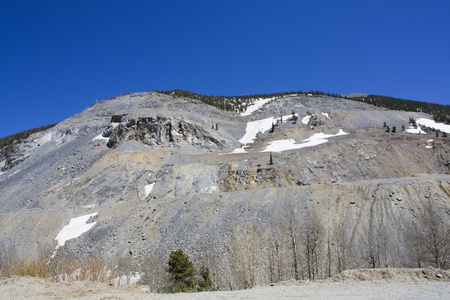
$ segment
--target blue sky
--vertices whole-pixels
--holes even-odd
[[[450,0],[404,1],[323,1],[268,1],[169,1],[82,1],[10,1],[0,0],[0,102],[1,106],[0,137],[28,129],[60,121],[83,110],[96,101],[127,93],[155,90],[183,89],[202,94],[227,95],[279,92],[295,90],[316,90],[335,93],[363,92],[450,105]]]

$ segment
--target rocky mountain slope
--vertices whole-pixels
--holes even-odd
[[[220,288],[231,289],[296,278],[318,277],[323,278],[348,268],[365,267],[408,267],[429,262],[426,258],[417,259],[411,251],[408,233],[419,222],[425,204],[431,202],[446,226],[450,223],[450,144],[447,138],[436,138],[434,133],[419,125],[424,134],[415,134],[418,130],[409,125],[410,120],[432,119],[429,115],[417,112],[390,111],[360,102],[324,96],[292,95],[272,100],[248,115],[222,111],[196,100],[149,92],[121,96],[99,102],[48,130],[31,135],[27,140],[1,149],[0,161],[0,245],[27,255],[34,255],[43,249],[54,249],[56,254],[70,253],[77,256],[96,255],[112,266],[127,260],[129,269],[150,274],[158,272],[172,250],[183,248],[196,263],[210,266]],[[305,233],[311,228],[312,216],[318,218],[322,229],[315,257],[308,256]],[[386,132],[383,122],[396,127],[396,132]],[[155,267],[147,267],[150,260]]]

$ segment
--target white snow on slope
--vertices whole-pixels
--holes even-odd
[[[268,146],[263,150],[260,152],[279,152],[296,149],[300,149],[302,148],[315,146],[324,143],[328,142],[329,141],[325,139],[321,140],[311,141],[299,144],[295,144],[295,140],[291,139],[286,139],[284,140],[277,140],[270,142]]]
[[[409,128],[405,130],[406,132],[414,134],[427,134],[419,127],[421,126],[417,126],[417,128],[415,128],[412,126],[409,127]]]
[[[275,97],[271,97],[273,98],[264,98],[266,99],[260,98],[254,102],[255,103],[249,106],[248,106],[245,112],[240,113],[241,116],[246,116],[250,115],[255,111],[256,111],[262,107],[265,104],[275,99]]]
[[[87,222],[90,218],[97,215],[99,213],[95,212],[95,213],[90,214],[74,218],[71,219],[68,225],[64,226],[58,234],[55,239],[57,242],[57,248],[58,248],[64,245],[66,241],[76,238],[88,231],[96,224],[96,222],[88,223]]]
[[[271,117],[265,119],[254,121],[248,122],[247,125],[246,130],[246,134],[238,141],[241,143],[245,145],[253,142],[259,132],[264,132],[272,128],[272,123],[276,124],[278,119],[279,120],[282,118],[275,118]],[[292,117],[292,115],[285,115],[287,116],[282,116],[283,119],[283,123],[287,121],[289,117]]]
[[[322,112],[322,115],[326,117],[328,119],[330,119],[329,115],[327,114],[329,113],[326,113]]]
[[[311,115],[307,115],[309,116],[305,116],[302,120],[302,123],[305,125],[307,125],[309,122],[311,118]]]
[[[270,142],[268,146],[260,152],[280,152],[289,150],[298,149],[315,146],[328,142],[328,138],[345,135],[349,134],[340,129],[338,133],[334,135],[332,134],[327,134],[321,133],[315,134],[309,138],[304,140],[299,144],[295,144],[295,140],[291,139],[282,140],[278,140]]]
[[[151,183],[153,184],[149,184],[145,186],[145,194],[144,198],[148,196],[150,194],[154,187],[155,183]]]
[[[429,119],[421,118],[417,120],[416,119],[416,123],[421,125],[439,130],[442,132],[450,133],[450,125],[447,125],[443,123],[437,123],[433,120]]]
[[[46,133],[44,136],[43,136],[40,138],[35,140],[36,143],[40,145],[42,145],[48,142],[53,138],[53,133],[51,132]]]
[[[247,151],[245,149],[246,146],[245,146],[241,148],[238,148],[232,151],[231,154],[247,153]]]
[[[305,141],[313,141],[318,140],[325,139],[338,136],[344,135],[348,135],[348,133],[347,133],[341,129],[338,130],[340,131],[336,134],[335,135],[331,134],[318,133],[313,135],[309,138],[304,140]]]
[[[103,137],[102,134],[104,133],[102,133],[92,139],[93,141],[98,140],[105,140],[109,141],[109,137]]]

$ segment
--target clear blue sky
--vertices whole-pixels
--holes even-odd
[[[0,0],[0,138],[20,131],[60,121],[83,110],[96,101],[126,93],[154,90],[183,89],[202,94],[227,95],[279,92],[294,90],[318,90],[335,93],[363,92],[450,105],[450,0],[400,1],[396,0],[350,1],[325,0],[231,1],[169,1],[81,1],[16,1]]]

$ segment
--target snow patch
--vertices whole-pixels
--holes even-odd
[[[153,184],[147,184],[145,187],[145,194],[144,198],[146,197],[150,194],[154,187],[155,183],[151,183]]]
[[[238,141],[243,144],[253,143],[253,141],[256,137],[256,135],[260,132],[264,132],[268,130],[272,127],[272,124],[274,119],[275,118],[272,117],[264,119],[255,121],[248,122],[247,125],[246,130],[246,134]]]
[[[260,152],[280,152],[290,150],[299,149],[307,147],[311,147],[326,143],[328,142],[328,138],[345,135],[349,134],[345,132],[341,128],[338,133],[334,135],[332,134],[327,134],[321,133],[315,134],[309,138],[304,140],[300,144],[296,144],[294,139],[277,140],[270,142],[268,146]]]
[[[215,192],[218,188],[219,187],[212,185],[214,186],[210,186],[206,191],[206,193],[211,193]]]
[[[271,98],[264,98],[266,99],[260,98],[254,102],[255,103],[249,106],[248,106],[245,112],[240,113],[241,116],[247,116],[251,115],[254,111],[256,111],[262,107],[265,104],[277,98],[273,97]]]
[[[409,128],[405,130],[406,132],[414,134],[427,134],[419,127],[421,126],[417,126],[417,128],[415,128],[412,126],[409,127]]]
[[[92,139],[92,141],[99,140],[105,140],[109,141],[109,137],[103,137],[102,133],[103,134],[102,132],[101,134],[100,134]]]
[[[416,119],[416,123],[421,125],[439,130],[442,132],[450,133],[450,125],[447,125],[443,123],[438,123],[433,120],[429,119],[421,118],[417,120]]]
[[[92,204],[88,205],[82,207],[84,208],[91,208],[95,207],[95,204]]]
[[[278,118],[274,118],[272,117],[260,120],[248,122],[247,125],[246,130],[246,134],[238,141],[241,143],[245,145],[251,143],[253,143],[254,139],[256,139],[256,135],[260,132],[264,133],[266,131],[272,128],[272,124],[276,124],[276,123],[281,121],[281,118],[283,119],[283,122],[286,122],[291,115],[286,115]]]
[[[124,275],[120,277],[115,278],[112,280],[112,284],[115,286],[132,285],[136,285],[139,281],[142,275],[137,272],[133,272],[135,273],[131,273],[128,275]]]
[[[90,214],[74,218],[70,220],[69,224],[63,227],[56,237],[57,243],[56,249],[64,245],[66,241],[76,238],[88,231],[96,224],[96,222],[88,223],[87,222],[90,218],[95,216],[99,213],[95,212],[95,213]]]
[[[247,152],[244,147],[245,147],[245,146],[241,148],[238,148],[232,151],[230,154],[234,154],[247,153]]]
[[[42,145],[52,140],[53,136],[53,133],[51,132],[46,133],[44,136],[43,136],[40,138],[35,140],[36,143],[40,145]]]
[[[328,119],[330,119],[329,115],[327,114],[329,113],[326,113],[322,112],[322,115],[326,117]]]
[[[311,115],[309,115],[307,116],[302,119],[302,123],[305,125],[307,125],[309,122],[311,118]]]
[[[13,173],[9,175],[8,174],[8,178],[16,174],[22,170],[20,169],[18,170]]]
[[[347,133],[341,129],[338,130],[340,131],[336,134],[335,135],[331,134],[318,133],[313,135],[309,138],[302,141],[313,141],[318,140],[325,139],[338,136],[347,135],[350,133]]]

